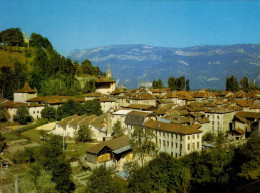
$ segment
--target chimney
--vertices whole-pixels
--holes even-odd
[[[110,109],[107,113],[107,137],[111,137],[111,114]]]

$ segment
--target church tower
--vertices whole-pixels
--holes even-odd
[[[106,73],[106,77],[108,78],[112,78],[111,71],[108,63],[108,67]]]

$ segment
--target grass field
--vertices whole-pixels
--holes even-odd
[[[45,143],[39,138],[41,137],[40,132],[39,130],[33,129],[32,130],[26,131],[20,134],[22,135],[22,136],[26,138],[31,140],[32,141],[39,143]]]
[[[8,141],[18,140],[22,138],[22,137],[15,133],[9,132],[11,133],[2,133],[2,136]]]
[[[73,143],[68,143],[67,141],[67,148],[65,152],[66,156],[73,157],[81,157],[79,156],[84,155],[87,149],[94,145],[94,143],[77,143],[79,144]]]

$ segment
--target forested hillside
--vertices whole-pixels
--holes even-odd
[[[0,32],[0,83],[1,97],[9,98],[11,99],[13,95],[13,91],[22,87],[26,81],[30,84],[30,86],[37,89],[40,95],[79,95],[85,92],[91,92],[95,90],[95,82],[96,76],[102,74],[98,67],[94,67],[89,60],[83,61],[81,66],[77,61],[72,62],[70,59],[60,55],[53,47],[51,43],[46,37],[42,37],[40,34],[32,33],[30,37],[30,41],[27,42],[24,36],[19,28],[12,28]]]

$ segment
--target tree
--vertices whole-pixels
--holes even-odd
[[[87,187],[86,192],[96,193],[100,193],[113,192],[113,193],[126,192],[126,185],[125,185],[122,183],[113,179],[112,178],[112,172],[111,168],[108,168],[104,165],[100,165],[99,167],[95,168],[89,178],[89,179]]]
[[[234,92],[239,90],[239,84],[236,78],[235,76],[234,78],[233,74],[230,78],[228,76],[226,79],[226,91],[230,91]]]
[[[163,83],[161,79],[158,79],[157,84],[158,82],[158,88],[161,89],[163,88]]]
[[[114,133],[113,138],[116,138],[124,135],[124,133],[123,129],[121,125],[121,123],[122,122],[118,121],[114,124],[113,129]]]
[[[242,78],[240,82],[241,86],[241,89],[246,92],[248,92],[249,86],[249,81],[247,77],[243,77],[245,78]]]
[[[4,138],[0,132],[0,154],[3,152],[6,147],[7,149],[7,144],[5,138],[5,136]]]
[[[214,135],[213,134],[208,132],[209,133],[207,133],[202,137],[202,141],[213,142],[214,139]]]
[[[47,118],[49,121],[54,120],[55,120],[56,116],[56,110],[52,107],[45,105],[44,109],[41,111],[41,114],[42,118]]]
[[[77,114],[80,114],[82,112],[82,108],[81,104],[76,102],[72,100],[68,100],[67,102],[62,104],[62,106],[61,106],[57,109],[56,116],[57,119],[60,120],[63,118]]]
[[[45,37],[45,38],[40,35],[41,34],[32,33],[30,37],[29,45],[32,47],[44,48],[45,49],[52,50],[53,48],[53,47],[49,40]]]
[[[154,89],[158,89],[158,83],[155,79],[152,83],[153,90]]]
[[[151,154],[154,150],[155,152],[155,144],[153,140],[154,139],[154,135],[152,131],[153,130],[148,129],[148,128],[144,130],[144,129],[138,126],[135,126],[134,129],[131,140],[130,139],[130,144],[133,151],[134,156],[139,156],[137,157],[141,160],[141,164],[142,168],[144,165],[144,160],[145,156]]]
[[[188,78],[186,81],[186,91],[190,91],[189,80]]]
[[[5,122],[9,120],[10,118],[10,116],[6,108],[4,108],[1,104],[0,107],[0,122]]]
[[[23,46],[24,41],[22,32],[21,32],[20,28],[9,28],[11,29],[7,29],[1,32],[0,33],[1,39],[0,37],[1,42],[0,43],[3,43],[4,45],[13,46]]]
[[[31,122],[32,119],[30,115],[29,116],[29,111],[27,107],[25,105],[21,105],[17,110],[15,117],[14,115],[14,120],[19,123],[22,124],[28,124],[26,123]]]
[[[92,136],[93,134],[91,130],[88,126],[81,126],[77,133],[75,134],[75,138],[77,142],[85,142],[90,141],[92,140]]]
[[[52,176],[51,172],[49,172],[47,171],[42,169],[40,172],[40,175],[36,177],[36,183],[35,185],[38,192],[43,193],[58,193],[58,191],[54,188],[56,187],[56,183],[52,181]]]
[[[87,101],[83,104],[81,114],[85,114],[90,115],[94,114],[98,115],[98,116],[102,114],[101,106],[99,101],[95,99],[96,100],[89,100]]]
[[[43,130],[40,130],[39,133],[41,137],[42,140],[45,141],[47,140],[47,136],[48,136],[47,132]]]
[[[175,77],[169,77],[168,80],[168,88],[170,88],[172,90],[176,90],[176,81]]]

